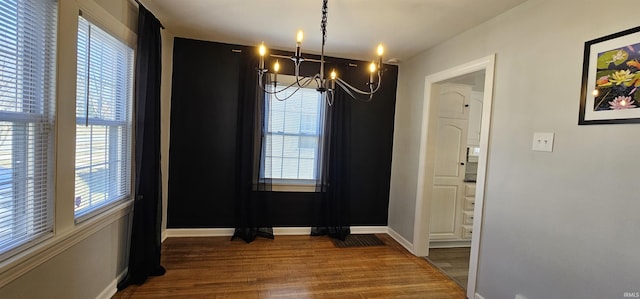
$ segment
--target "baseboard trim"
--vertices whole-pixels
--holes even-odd
[[[430,241],[429,246],[429,248],[447,248],[466,247],[471,247],[471,241]]]
[[[167,238],[174,237],[202,237],[225,236],[233,236],[234,230],[233,228],[198,228],[194,229],[169,229],[165,230]]]
[[[429,244],[429,248],[445,248],[464,247],[471,247],[471,241],[430,241]]]
[[[122,280],[127,273],[128,269],[129,268],[125,268],[122,272],[117,275],[116,279],[115,279],[95,298],[98,299],[109,299],[113,297],[116,293],[117,291],[117,286],[118,282]]]
[[[401,245],[408,251],[414,255],[416,255],[415,251],[414,250],[414,245],[398,233],[392,229],[388,227],[387,234],[390,236],[397,242]]]
[[[477,293],[474,294],[475,298],[476,299],[484,299],[484,297]]]
[[[310,235],[311,231],[311,227],[274,227],[273,230],[274,235]]]
[[[113,280],[96,298],[97,299],[110,299],[112,296],[116,294],[117,290],[117,280]]]
[[[167,235],[167,231],[165,228],[163,231],[162,229],[161,236],[161,243],[165,243],[164,242],[168,236]]]
[[[388,227],[386,226],[351,226],[350,230],[352,234],[374,234],[378,233],[382,234],[388,232]]]
[[[163,235],[163,240],[169,237],[201,237],[224,236],[232,236],[235,230],[232,228],[198,228],[194,229],[166,229]],[[310,235],[311,229],[310,227],[275,227],[273,229],[274,235]],[[384,233],[388,232],[387,226],[351,226],[351,234],[361,234]]]

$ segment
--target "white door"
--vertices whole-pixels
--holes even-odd
[[[439,114],[436,139],[434,166],[434,176],[432,193],[430,233],[430,240],[460,239],[461,234],[460,229],[462,223],[461,212],[464,196],[464,163],[466,159],[466,148],[468,133],[468,108],[471,90],[469,86],[448,84],[441,87],[438,107]]]

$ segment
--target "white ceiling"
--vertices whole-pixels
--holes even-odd
[[[375,48],[380,42],[386,46],[385,61],[394,58],[402,61],[508,10],[527,0],[329,0],[328,5],[328,20],[325,53],[330,56],[367,60],[375,58]],[[300,29],[304,30],[303,52],[318,54],[321,48],[321,38],[320,25],[322,0],[141,0],[143,4],[156,15],[167,29],[177,36],[244,45],[257,45],[263,41],[267,47],[293,51],[296,33]]]

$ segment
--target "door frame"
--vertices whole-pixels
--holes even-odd
[[[485,70],[485,76],[480,139],[480,151],[477,176],[472,240],[467,291],[467,298],[474,298],[480,245],[481,240],[484,196],[484,191],[486,184],[486,173],[491,119],[495,58],[495,54],[481,58],[425,77],[425,83],[418,171],[415,215],[414,222],[413,251],[418,256],[428,256],[429,248],[429,241],[431,201],[431,192],[433,188],[434,153],[437,125],[437,110],[432,99],[436,97],[438,89],[435,85],[449,79],[478,71]]]

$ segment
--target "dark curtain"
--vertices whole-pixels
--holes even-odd
[[[327,235],[332,238],[343,240],[350,234],[350,229],[348,197],[350,182],[350,172],[347,159],[350,152],[350,130],[351,100],[343,90],[337,88],[334,96],[333,105],[327,107],[324,130],[323,142],[320,153],[322,165],[320,179],[315,190],[321,193],[315,205],[316,224],[311,231],[311,236],[317,236]]]
[[[263,237],[273,239],[273,232],[269,204],[271,200],[271,183],[270,179],[261,178],[261,161],[263,157],[264,128],[265,122],[264,112],[265,108],[265,97],[257,82],[257,73],[258,59],[253,48],[248,48],[243,53],[243,65],[241,73],[238,108],[237,141],[237,172],[236,215],[237,223],[232,239],[239,238],[248,243],[253,241],[257,237]]]
[[[117,285],[120,290],[131,284],[141,285],[150,276],[159,276],[165,274],[165,269],[160,265],[161,249],[161,185],[160,156],[160,95],[161,73],[161,38],[160,34],[161,24],[145,7],[139,4],[139,10],[135,72],[135,131],[135,194],[128,273],[124,279]]]

